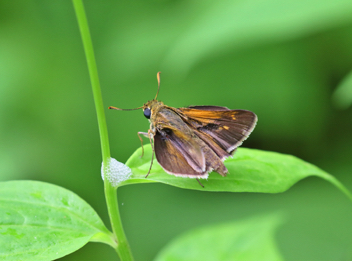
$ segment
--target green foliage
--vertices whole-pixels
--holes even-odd
[[[53,260],[59,258],[75,251],[90,241],[103,242],[115,246],[110,232],[105,227],[103,223],[94,210],[83,200],[73,193],[60,187],[46,183],[33,181],[9,181],[0,183],[0,260],[31,260],[36,261]]]
[[[346,109],[351,106],[352,102],[352,72],[350,72],[340,84],[336,89],[332,97],[336,107],[340,109]]]
[[[145,155],[141,157],[142,148],[140,148],[134,153],[126,163],[132,170],[133,174],[130,179],[121,183],[120,185],[151,182],[160,182],[182,188],[206,191],[250,192],[254,192],[275,193],[284,192],[297,182],[310,176],[317,176],[326,180],[337,186],[343,192],[352,200],[352,196],[344,186],[332,176],[317,167],[294,156],[271,152],[242,148],[238,148],[233,157],[226,160],[225,164],[229,171],[227,176],[223,177],[215,173],[211,174],[207,180],[201,180],[204,188],[200,186],[196,180],[188,178],[175,177],[174,175],[167,174],[155,160],[150,174],[147,179],[144,178],[149,169],[152,150],[150,145],[145,145]]]
[[[276,0],[262,1],[250,0],[238,2],[238,1],[224,0],[226,1],[206,1],[201,6],[201,12],[191,19],[189,27],[182,33],[180,38],[175,42],[165,61],[169,67],[175,67],[182,72],[187,71],[204,57],[208,57],[212,55],[227,52],[233,49],[239,49],[245,46],[262,44],[268,42],[290,39],[319,31],[327,24],[331,26],[340,24],[350,21],[352,12],[352,2],[347,0],[326,1],[316,0],[294,0],[280,2]],[[306,8],[309,6],[315,7],[313,8]],[[193,4],[199,4],[195,1]]]
[[[163,71],[160,98],[168,105],[178,107],[192,105],[217,105],[237,109],[248,109],[257,113],[260,122],[244,146],[294,155],[320,167],[351,187],[352,124],[351,103],[348,75],[352,67],[352,5],[350,0],[226,1],[107,1],[103,4],[96,1],[85,1],[86,8],[97,59],[105,107],[111,105],[124,108],[136,107],[154,97],[156,88],[155,72]],[[81,41],[71,1],[20,1],[0,1],[0,180],[31,179],[60,184],[76,192],[90,203],[107,224],[108,220],[100,175],[101,160],[97,124]],[[229,219],[233,220],[271,210],[282,209],[290,219],[278,236],[281,253],[287,261],[306,260],[351,260],[352,211],[350,203],[335,189],[316,178],[303,179],[284,194],[226,193],[199,193],[219,180],[230,180],[240,174],[231,172],[225,179],[213,172],[203,190],[195,180],[176,178],[163,172],[154,161],[154,173],[144,180],[151,157],[146,155],[133,183],[154,182],[153,178],[168,179],[174,184],[186,181],[193,184],[179,184],[196,190],[184,190],[156,184],[141,186],[125,186],[118,190],[123,221],[137,261],[151,261],[160,247],[178,233],[197,226]],[[124,163],[140,143],[135,132],[148,130],[148,123],[140,111],[130,112],[106,111],[113,157]],[[61,260],[114,260],[117,253],[106,251],[103,244],[92,244]],[[345,111],[337,111],[330,102],[335,89],[334,102]],[[311,166],[307,169],[318,172],[333,182],[331,178]],[[242,184],[251,185],[246,178]],[[239,150],[235,158],[245,151]],[[244,168],[241,162],[236,168]]]
[[[282,261],[283,259],[274,241],[274,233],[282,219],[280,215],[270,215],[251,218],[246,220],[227,223],[200,228],[195,229],[177,237],[164,247],[154,260],[156,261],[186,261],[190,260],[195,261],[259,261]]]
[[[106,228],[94,210],[84,201],[72,192],[54,185],[33,181],[10,181],[0,183],[0,239],[1,251],[0,255],[3,260],[52,260],[74,252],[90,241],[102,242],[116,247],[112,235]],[[141,158],[141,147],[136,151],[126,163],[132,170],[133,174],[131,178],[120,185],[154,182],[159,182],[183,188],[210,191],[255,192],[277,193],[285,191],[298,181],[309,176],[315,175],[331,182],[352,198],[347,190],[334,178],[320,169],[293,156],[270,152],[242,148],[238,149],[234,157],[227,160],[226,165],[230,173],[227,177],[212,174],[208,180],[202,181],[205,188],[200,187],[193,179],[176,177],[165,173],[157,162],[154,163],[150,176],[146,180],[144,177],[149,167],[152,147],[148,144],[145,148],[145,156]],[[164,249],[158,256],[156,260],[242,260],[246,261],[255,260],[282,260],[273,241],[273,232],[280,219],[275,215],[262,218],[258,218],[247,221],[220,225],[209,228],[198,229],[178,238]]]

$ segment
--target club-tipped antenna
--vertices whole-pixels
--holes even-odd
[[[157,93],[154,100],[156,100],[159,92],[160,86],[160,72],[161,74],[160,70],[157,74],[158,88]]]
[[[142,106],[137,108],[129,109],[123,109],[111,106],[110,105],[108,109],[111,109],[125,111],[130,111],[134,110],[141,109],[144,107]]]

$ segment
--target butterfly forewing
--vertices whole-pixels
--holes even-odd
[[[230,110],[224,107],[212,106],[195,106],[188,108],[179,108],[180,113],[183,117],[194,129],[204,135],[199,135],[204,141],[204,136],[213,140],[227,153],[231,153],[247,138],[254,128],[257,121],[257,116],[252,112],[245,110]]]
[[[204,106],[189,106],[188,109],[206,110],[209,111],[229,111],[230,109],[226,108],[228,107],[216,106],[210,106],[206,105]]]

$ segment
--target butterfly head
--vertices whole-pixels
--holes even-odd
[[[155,99],[154,99],[150,101],[149,101],[143,105],[143,110],[144,116],[148,119],[150,119],[153,113],[154,114],[157,110],[157,109],[165,105],[164,104],[164,103]]]

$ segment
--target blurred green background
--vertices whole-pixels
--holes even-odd
[[[348,0],[269,0],[197,1],[175,0],[93,1],[84,1],[92,35],[105,105],[133,109],[154,98],[157,89],[156,72],[162,71],[159,98],[172,108],[193,105],[216,105],[255,111],[259,118],[258,126],[243,146],[295,155],[322,168],[335,176],[351,190],[352,144],[352,108],[339,110],[332,98],[334,92],[352,69],[352,2]],[[92,205],[107,225],[108,219],[100,174],[101,154],[96,117],[89,77],[79,32],[71,1],[19,1],[0,1],[0,180],[28,179],[45,181],[62,186],[76,193]],[[122,218],[136,261],[151,260],[168,241],[183,232],[199,226],[240,219],[277,211],[286,212],[286,221],[277,233],[279,249],[286,260],[342,260],[352,260],[352,204],[344,195],[331,185],[317,178],[310,178],[298,183],[287,192],[280,194],[229,193],[212,193],[184,190],[160,184],[148,184],[122,187],[118,192]],[[123,162],[141,145],[136,131],[147,131],[149,124],[141,111],[122,112],[106,110],[112,156]],[[86,247],[60,260],[118,260],[112,248],[103,244],[89,243]]]

